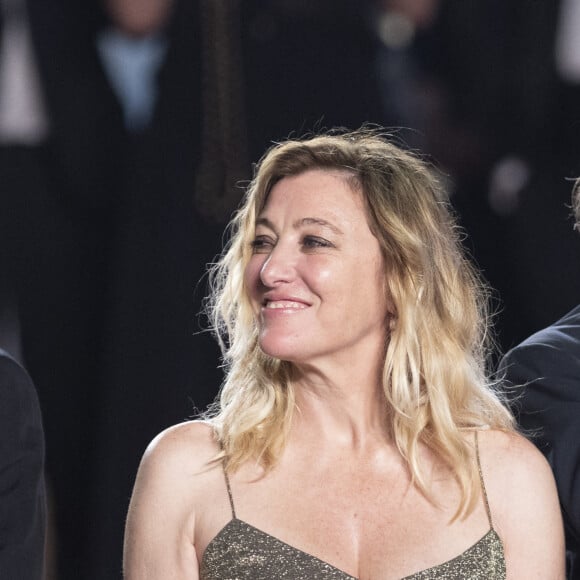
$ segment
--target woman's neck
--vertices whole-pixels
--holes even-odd
[[[314,373],[298,373],[297,380],[293,381],[297,408],[294,420],[293,430],[321,443],[328,441],[335,446],[357,449],[363,447],[371,441],[390,439],[388,424],[389,416],[387,403],[379,377],[380,373],[376,371],[373,376],[358,376],[349,372],[341,373],[331,379],[328,374]]]

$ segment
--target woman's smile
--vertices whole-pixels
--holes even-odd
[[[278,301],[267,301],[263,304],[265,309],[274,309],[297,310],[302,310],[308,307],[303,303],[287,300],[280,300]]]

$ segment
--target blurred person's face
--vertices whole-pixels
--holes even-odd
[[[336,171],[311,170],[296,176],[284,178],[274,186],[257,221],[252,255],[245,272],[245,282],[257,320],[260,346],[266,354],[280,359],[301,363],[346,358],[384,349],[386,338],[387,301],[384,289],[384,265],[379,243],[370,230],[362,194],[350,187],[346,180],[347,173]]]
[[[430,27],[434,21],[440,6],[441,0],[381,0],[380,5],[383,10],[397,12],[409,20],[416,27],[425,29]]]

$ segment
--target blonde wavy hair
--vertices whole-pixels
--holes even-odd
[[[353,191],[361,190],[366,203],[369,225],[380,244],[385,264],[385,284],[393,311],[382,376],[383,386],[391,420],[391,433],[416,485],[430,498],[420,458],[420,445],[425,445],[451,469],[461,489],[461,501],[455,516],[471,512],[479,496],[479,476],[471,442],[465,436],[465,430],[485,428],[513,429],[513,419],[486,373],[489,339],[488,327],[487,290],[461,249],[460,233],[435,172],[419,157],[394,145],[386,134],[364,128],[354,132],[337,131],[273,145],[258,164],[242,205],[231,222],[230,240],[210,275],[213,292],[209,304],[213,326],[221,345],[227,374],[218,400],[206,416],[215,429],[227,470],[234,471],[247,460],[258,460],[268,471],[283,451],[295,408],[291,363],[268,356],[259,348],[256,322],[244,283],[244,271],[250,258],[256,220],[265,205],[270,191],[279,180],[313,169],[346,171]]]

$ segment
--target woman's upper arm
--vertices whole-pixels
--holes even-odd
[[[126,524],[123,567],[125,580],[156,580],[160,578],[170,580],[198,580],[198,566],[194,543],[195,511],[195,483],[199,460],[191,460],[196,454],[196,434],[200,426],[184,425],[164,431],[150,444],[144,455],[139,468],[131,500]]]
[[[531,443],[519,435],[500,433],[489,433],[487,449],[482,449],[482,465],[495,526],[504,544],[508,580],[518,580],[522,578],[533,580],[565,580],[565,550],[562,517],[553,475],[545,458]],[[490,475],[489,482],[486,473]]]

